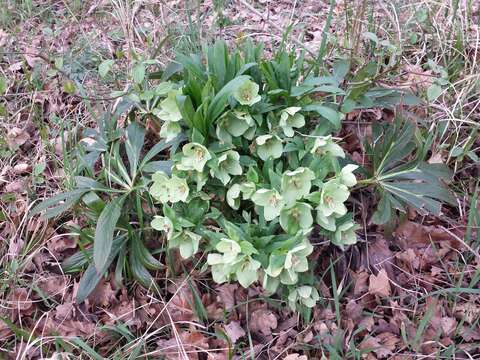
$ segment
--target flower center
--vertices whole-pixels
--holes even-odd
[[[252,97],[250,93],[248,91],[244,91],[242,94],[242,99],[247,102],[251,101]]]
[[[269,200],[269,204],[272,206],[277,206],[279,202],[279,200],[274,194]]]
[[[333,203],[333,198],[329,196],[325,196],[324,201],[325,199],[325,201],[330,207]]]
[[[196,158],[200,161],[203,160],[204,156],[204,151],[203,153],[202,149],[196,149],[194,153]]]

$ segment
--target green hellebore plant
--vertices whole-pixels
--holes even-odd
[[[247,78],[233,93],[233,97],[242,105],[246,105],[251,106],[260,101],[262,97],[258,94],[259,90],[259,85],[252,81]]]
[[[276,135],[261,135],[255,139],[256,149],[258,156],[264,161],[271,157],[274,159],[280,158],[283,152],[283,148],[281,139]]]
[[[336,230],[332,239],[332,243],[338,246],[343,249],[345,245],[354,245],[357,241],[357,237],[355,231],[360,227],[352,221],[348,221],[338,226]]]
[[[225,185],[230,181],[231,177],[230,175],[241,175],[243,171],[239,161],[240,160],[240,156],[238,152],[232,150],[228,150],[222,154],[218,158],[218,166],[210,171],[211,175],[217,178]]]
[[[313,147],[311,151],[312,154],[321,155],[327,155],[335,157],[339,157],[344,158],[345,154],[342,148],[337,144],[333,140],[331,135],[327,135],[329,136],[317,137],[315,140]]]
[[[312,209],[312,206],[306,203],[300,202],[296,202],[292,207],[286,207],[281,210],[280,217],[280,224],[283,229],[290,234],[295,234],[301,229],[306,232],[312,227],[313,223],[313,218],[311,213]]]
[[[257,205],[263,207],[264,215],[266,221],[270,221],[274,219],[279,216],[282,209],[284,205],[283,197],[279,194],[277,190],[271,189],[258,189],[252,196],[252,201]]]
[[[194,255],[198,251],[199,245],[201,238],[201,236],[190,231],[183,230],[172,237],[169,241],[169,248],[179,248],[180,254],[182,258],[186,259]]]
[[[289,305],[292,310],[297,310],[297,303],[301,305],[305,306],[309,308],[313,308],[320,297],[316,288],[311,286],[304,285],[291,290],[289,294],[288,299]]]
[[[293,128],[302,128],[305,124],[305,119],[303,115],[297,112],[302,109],[300,107],[289,107],[285,109],[280,113],[280,118],[279,125],[282,129],[286,137],[294,137],[294,132]]]
[[[340,182],[348,187],[351,187],[357,184],[356,176],[352,173],[359,167],[357,165],[353,164],[349,164],[342,168],[340,172],[339,177]]]
[[[180,178],[174,175],[170,179],[162,172],[158,171],[152,175],[152,179],[153,183],[150,189],[150,193],[158,202],[165,203],[169,202],[174,203],[181,201],[185,203],[189,194],[189,188],[186,179]]]
[[[347,209],[344,203],[348,198],[350,193],[346,185],[342,184],[336,179],[333,179],[323,184],[321,191],[320,197],[320,201],[316,209],[321,212],[324,217],[329,217],[333,214],[341,216],[347,214]]]
[[[239,282],[244,288],[248,288],[251,284],[258,280],[258,270],[262,264],[260,262],[254,259],[250,256],[245,255],[236,263],[234,268],[235,276]]]
[[[156,230],[165,232],[166,236],[167,236],[167,240],[170,240],[173,236],[173,224],[171,220],[167,217],[161,216],[155,216],[153,220],[151,222],[151,226]]]
[[[202,172],[205,165],[212,157],[206,147],[198,143],[187,143],[182,148],[183,156],[180,163],[176,165],[177,169],[186,171],[191,170],[195,170],[199,172]]]
[[[286,171],[282,176],[281,184],[282,192],[283,197],[287,205],[292,205],[297,200],[302,198],[310,193],[311,185],[311,181],[315,179],[315,175],[313,171],[307,168],[301,167],[293,171]]]

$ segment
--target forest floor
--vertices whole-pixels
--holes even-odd
[[[140,1],[118,0],[4,0],[0,9],[0,359],[139,359],[354,359],[480,359],[480,204],[478,200],[480,173],[480,2],[467,0],[421,1],[306,0],[302,1],[272,0]],[[428,216],[411,209],[388,226],[375,226],[371,220],[374,204],[371,194],[360,192],[353,197],[360,207],[360,242],[345,252],[327,244],[317,246],[310,260],[316,264],[321,299],[308,324],[293,312],[260,296],[260,285],[244,289],[236,283],[217,285],[196,269],[169,279],[161,297],[130,281],[118,289],[110,277],[105,278],[82,305],[75,302],[80,274],[64,274],[59,264],[78,248],[78,239],[66,229],[82,223],[82,215],[74,214],[51,220],[28,216],[28,211],[40,201],[71,186],[73,148],[83,138],[82,131],[91,126],[106,109],[118,101],[110,94],[128,86],[127,74],[135,57],[154,58],[162,68],[175,58],[175,52],[198,52],[203,45],[221,37],[233,46],[248,37],[264,44],[268,55],[285,39],[287,45],[313,57],[325,45],[325,62],[331,62],[341,54],[350,54],[359,61],[368,55],[358,41],[362,37],[391,43],[399,64],[395,73],[381,79],[378,85],[408,89],[424,100],[424,104],[407,110],[419,128],[438,134],[428,153],[428,162],[447,164],[454,174],[451,186],[457,197],[457,206],[445,206],[440,217]],[[371,136],[371,122],[392,121],[395,111],[378,108],[348,113],[339,134],[350,157],[362,161],[365,155],[363,140]],[[98,67],[106,59],[115,59],[115,81],[99,76]]]

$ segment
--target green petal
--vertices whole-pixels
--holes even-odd
[[[282,209],[280,215],[280,224],[284,230],[288,233],[292,234],[296,234],[299,229],[309,229],[313,224],[313,218],[311,212],[312,208],[309,204],[303,203],[297,203],[291,207]]]
[[[184,145],[182,149],[183,155],[181,163],[176,166],[180,170],[195,170],[201,173],[207,161],[211,159],[211,156],[206,147],[200,144],[196,143],[189,143]]]
[[[173,235],[173,225],[171,221],[168,217],[159,216],[155,216],[153,220],[151,222],[151,226],[156,230],[165,232],[167,236],[167,240],[171,239]]]
[[[264,161],[271,157],[275,159],[281,157],[283,152],[283,148],[281,140],[275,135],[263,135],[255,138],[257,152],[258,156]]]
[[[233,184],[227,192],[226,195],[227,202],[230,207],[236,210],[239,208],[240,204],[240,192],[241,186],[238,184]]]
[[[286,171],[282,176],[282,180],[281,184],[282,190],[282,194],[284,198],[287,205],[291,205],[298,199],[300,199],[310,193],[311,185],[311,181],[315,178],[315,174],[310,169],[301,167],[293,171]]]
[[[160,136],[166,140],[167,142],[175,138],[182,130],[181,126],[178,122],[166,121],[165,121],[162,126],[160,132]]]
[[[348,187],[352,187],[352,186],[356,185],[357,181],[355,176],[352,172],[358,168],[358,166],[353,164],[349,164],[342,168],[342,169],[340,173],[340,181],[345,185]]]

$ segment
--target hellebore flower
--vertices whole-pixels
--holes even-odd
[[[330,231],[335,231],[336,229],[336,221],[334,216],[332,215],[328,217],[324,215],[321,211],[317,211],[317,215],[316,218],[317,224],[318,224],[323,228]]]
[[[301,198],[309,194],[311,187],[311,181],[315,179],[315,175],[313,171],[307,168],[301,167],[293,171],[286,171],[282,176],[281,186],[282,188],[282,194],[287,205],[292,205],[296,200]]]
[[[196,143],[189,143],[184,145],[182,149],[183,155],[180,164],[177,164],[177,168],[180,170],[195,170],[201,173],[207,161],[211,159],[211,156],[207,148],[200,144]]]
[[[175,138],[182,130],[181,126],[178,122],[166,121],[162,124],[160,131],[160,136],[166,140],[167,142]]]
[[[340,183],[335,179],[329,181],[324,184],[321,190],[320,198],[320,202],[316,209],[321,212],[324,217],[328,217],[334,214],[342,216],[346,214],[347,209],[343,203],[349,198],[349,193],[348,188],[344,185]]]
[[[280,215],[280,225],[287,233],[292,234],[296,234],[299,229],[306,230],[310,229],[313,223],[313,218],[311,212],[312,208],[308,203],[297,202],[291,207],[282,209]]]
[[[283,152],[283,148],[281,140],[278,136],[274,135],[263,135],[255,138],[256,147],[258,156],[265,162],[269,157],[273,157],[275,159],[281,157]]]
[[[357,239],[355,231],[360,227],[352,221],[347,222],[342,224],[338,226],[332,239],[332,243],[338,246],[343,249],[345,245],[352,245],[356,243]]]
[[[241,260],[235,266],[235,275],[240,284],[245,288],[247,288],[258,279],[258,270],[262,264],[259,261],[255,260],[249,256],[243,256]]]
[[[161,216],[155,216],[153,220],[151,222],[151,226],[156,230],[165,232],[167,237],[167,241],[171,239],[173,235],[173,224],[171,220],[167,217]]]
[[[201,240],[201,236],[192,232],[185,230],[183,230],[171,238],[169,242],[169,248],[179,248],[180,254],[185,260],[195,254],[198,250],[200,241]]]
[[[255,121],[249,113],[241,111],[233,110],[233,111],[226,113],[220,120],[218,124],[216,132],[218,138],[222,141],[226,143],[232,143],[232,137],[238,137],[244,135],[248,129],[255,126]]]
[[[297,307],[297,303],[305,306],[309,308],[313,308],[318,300],[319,300],[319,296],[318,292],[316,288],[311,286],[304,285],[290,291],[288,298],[290,308],[295,311]]]
[[[337,144],[333,140],[331,135],[327,135],[329,136],[317,137],[314,143],[313,147],[311,151],[312,154],[323,155],[329,155],[335,157],[339,157],[344,158],[345,154],[342,148]]]
[[[245,183],[235,184],[231,186],[226,195],[227,203],[234,209],[238,209],[240,204],[240,195],[242,194],[243,200],[249,200],[257,188],[253,182],[243,182]]]
[[[233,97],[242,105],[246,105],[251,106],[261,100],[261,96],[258,94],[259,90],[259,85],[252,81],[247,78],[233,93]]]
[[[263,207],[265,220],[270,221],[278,217],[284,204],[283,197],[279,194],[277,190],[271,189],[259,189],[253,194],[251,200],[257,205]]]
[[[269,259],[269,264],[265,272],[269,276],[275,278],[279,277],[282,284],[291,285],[296,283],[298,279],[298,273],[304,272],[308,270],[308,262],[307,257],[313,252],[313,247],[308,240],[305,239],[302,243],[296,246],[292,249],[286,252],[281,251],[272,253]]]
[[[358,168],[358,166],[353,164],[349,164],[342,168],[342,169],[340,173],[339,179],[341,183],[342,183],[348,187],[352,187],[352,186],[356,185],[357,181],[355,176],[352,172]]]
[[[225,185],[230,181],[231,177],[230,175],[242,175],[242,168],[239,161],[240,160],[240,156],[238,152],[232,150],[228,150],[222,154],[218,158],[218,167],[210,171],[211,175],[219,179]]]
[[[179,109],[176,100],[176,96],[181,92],[178,90],[172,90],[168,92],[168,96],[162,101],[160,103],[160,109],[155,109],[154,114],[159,118],[167,122],[177,122],[181,120],[182,116]]]
[[[153,184],[150,189],[150,194],[157,200],[162,203],[166,203],[168,202],[175,203],[181,201],[185,202],[189,194],[189,188],[187,183],[185,179],[179,178],[175,175],[169,178],[162,172],[157,172],[152,175]]]
[[[282,129],[286,137],[293,137],[294,133],[293,128],[299,128],[305,126],[305,120],[303,115],[297,112],[302,109],[299,107],[289,107],[285,109],[280,113],[280,118],[279,125]]]

